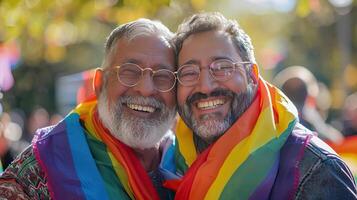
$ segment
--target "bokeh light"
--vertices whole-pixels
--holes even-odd
[[[325,101],[315,103],[323,109],[329,110],[326,120],[331,121],[335,120],[343,124],[341,117],[343,113],[342,106],[347,96],[357,91],[357,5],[356,1],[348,0],[225,0],[218,1],[202,0],[99,0],[85,1],[63,0],[2,0],[0,6],[0,114],[20,112],[18,119],[12,121],[11,130],[17,133],[9,136],[9,140],[16,140],[20,136],[19,126],[23,133],[23,137],[28,134],[26,129],[31,113],[39,107],[45,109],[56,122],[79,102],[91,95],[87,87],[91,86],[89,77],[81,76],[102,65],[105,39],[113,28],[121,24],[143,17],[162,21],[170,30],[175,31],[184,18],[201,11],[219,11],[229,18],[238,20],[239,24],[251,37],[260,72],[268,81],[272,81],[276,74],[290,66],[303,66],[310,70],[323,86],[322,92],[318,96]]]

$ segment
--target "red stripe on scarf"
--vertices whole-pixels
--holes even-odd
[[[176,194],[175,199],[181,200],[182,199],[189,199],[190,193],[194,179],[196,175],[202,164],[206,162],[207,158],[209,153],[212,148],[212,144],[210,147],[200,154],[200,155],[190,167],[186,173],[180,185],[182,187],[179,187]]]
[[[97,109],[94,109],[93,123],[98,132],[99,135],[103,141],[108,147],[114,156],[123,166],[128,175],[129,179],[130,185],[136,198],[142,200],[150,199],[151,200],[160,199],[158,193],[154,187],[152,182],[147,173],[131,148],[121,142],[110,134],[108,134],[109,132],[102,124],[99,120]]]
[[[195,187],[195,197],[191,199],[202,198],[197,196],[197,194],[205,194],[196,190],[200,190],[207,191],[211,185],[218,173],[220,168],[223,164],[225,160],[224,159],[229,153],[234,146],[249,135],[253,129],[260,112],[263,108],[264,104],[261,100],[260,88],[258,89],[257,94],[254,100],[247,110],[244,113],[227,131],[217,142],[213,143],[210,147],[200,154],[185,174],[178,189],[176,193],[175,199],[179,200],[184,199],[190,199],[191,191],[191,187]],[[203,165],[206,161],[212,148],[213,146],[215,150],[213,153],[221,155],[221,159],[219,159],[209,165],[203,167]],[[200,181],[196,178],[204,178],[204,181]],[[203,175],[209,173],[210,177]],[[200,185],[194,184],[196,182]]]

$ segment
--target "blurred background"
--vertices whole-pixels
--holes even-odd
[[[220,11],[228,18],[237,19],[243,29],[251,36],[261,73],[267,80],[272,81],[280,87],[294,90],[295,98],[302,101],[302,110],[315,111],[311,113],[300,113],[302,117],[309,116],[314,119],[306,119],[306,125],[325,134],[324,138],[334,141],[341,141],[341,136],[357,134],[357,19],[357,1],[351,0],[223,0],[219,1],[207,0],[99,0],[92,1],[76,0],[0,0],[0,155],[3,160],[16,154],[28,144],[37,128],[57,123],[72,108],[89,93],[85,88],[91,87],[89,70],[100,66],[103,56],[103,45],[107,36],[114,27],[141,17],[160,20],[174,32],[183,18],[200,11]],[[299,84],[294,82],[284,85],[289,79],[298,80]],[[298,84],[303,86],[299,91]]]

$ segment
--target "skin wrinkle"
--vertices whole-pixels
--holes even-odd
[[[100,119],[108,130],[110,130],[111,134],[127,145],[131,147],[136,151],[147,154],[141,150],[145,149],[158,148],[158,144],[162,138],[170,128],[174,120],[176,113],[176,109],[175,90],[164,92],[160,92],[154,89],[150,73],[145,73],[137,85],[130,87],[121,84],[117,78],[115,71],[110,69],[114,67],[125,63],[134,61],[144,69],[151,69],[166,68],[172,70],[174,69],[174,52],[162,36],[154,34],[139,35],[128,42],[126,37],[118,38],[112,45],[115,49],[115,54],[110,54],[108,62],[112,64],[104,72],[104,77],[103,84],[98,94],[98,111]],[[127,103],[153,107],[156,110],[152,113],[135,111],[128,107]]]
[[[179,114],[185,119],[188,126],[203,139],[206,141],[205,143],[209,144],[216,140],[219,136],[223,135],[226,130],[242,115],[249,106],[252,101],[254,95],[253,90],[254,85],[249,84],[246,91],[237,93],[232,92],[232,91],[220,88],[216,89],[208,95],[198,92],[188,97],[186,102],[183,107],[179,107]],[[229,113],[225,116],[223,120],[214,120],[213,115],[218,115],[218,113],[207,114],[202,116],[198,121],[193,117],[192,110],[193,102],[211,97],[220,96],[228,97],[233,99],[230,107],[232,108]],[[204,120],[208,120],[208,124],[206,123],[201,124]],[[211,117],[213,120],[209,121]]]
[[[170,109],[163,103],[151,97],[141,97],[123,96],[119,98],[117,103],[109,104],[106,96],[106,92],[103,91],[98,100],[98,109],[100,118],[105,126],[106,126],[115,137],[129,146],[134,148],[143,149],[154,147],[166,133],[169,129],[174,120],[176,109]],[[123,105],[127,103],[132,103],[142,105],[148,105],[156,108],[155,118],[146,119],[133,116],[123,111]]]
[[[185,122],[199,137],[193,138],[197,147],[201,144],[207,146],[215,141],[231,127],[234,122],[241,116],[251,103],[255,95],[257,86],[253,72],[250,65],[244,65],[244,67],[238,67],[234,72],[232,77],[225,81],[218,81],[214,79],[204,66],[208,66],[215,60],[224,58],[234,62],[242,62],[242,58],[237,49],[231,35],[219,29],[217,29],[194,33],[185,38],[183,42],[178,56],[179,66],[189,63],[200,65],[200,78],[197,84],[192,86],[188,86],[178,85],[178,94],[179,112]],[[224,99],[224,103],[212,109],[207,110],[203,110],[197,107],[197,102],[202,101],[203,97],[209,100]]]

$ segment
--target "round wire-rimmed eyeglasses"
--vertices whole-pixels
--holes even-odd
[[[253,65],[253,63],[249,62],[234,62],[230,60],[226,59],[220,59],[212,62],[208,67],[210,73],[213,78],[218,81],[222,82],[227,81],[232,78],[234,73],[238,68],[242,68],[246,69],[245,67]],[[198,64],[185,64],[181,66],[180,66],[178,70],[175,72],[179,83],[184,86],[193,86],[197,84],[199,80],[200,76],[200,73],[202,69]]]
[[[143,68],[138,65],[134,63],[124,63],[124,64],[110,68],[106,68],[109,70],[115,70],[118,81],[125,86],[129,87],[133,87],[137,85],[139,83],[143,76],[145,71],[147,70],[151,72],[151,76],[154,86],[155,89],[161,92],[168,92],[173,89],[176,83],[176,76],[175,72],[173,72],[167,69],[164,69],[154,70],[150,68]]]

